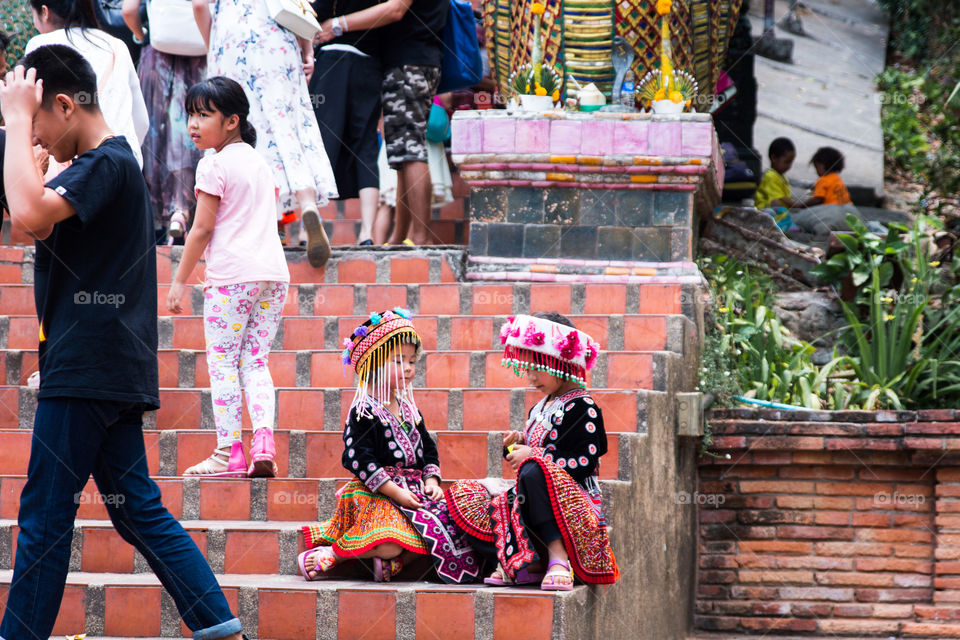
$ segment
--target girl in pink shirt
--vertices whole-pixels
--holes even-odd
[[[247,121],[250,106],[241,86],[235,81],[218,75],[192,86],[186,96],[189,135],[198,148],[217,151],[201,159],[196,172],[197,213],[167,299],[167,309],[179,314],[186,283],[203,253],[206,263],[203,318],[214,418],[218,442],[212,456],[186,470],[185,474],[222,477],[272,477],[276,475],[274,438],[275,393],[268,365],[269,348],[276,334],[289,283],[289,273],[276,226],[278,191],[269,166],[253,147],[257,139],[254,127]],[[254,429],[249,468],[241,439],[242,389]]]

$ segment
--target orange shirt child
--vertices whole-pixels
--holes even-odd
[[[816,182],[814,188],[813,196],[823,198],[822,204],[848,204],[852,203],[849,193],[839,173],[833,172],[822,175]]]

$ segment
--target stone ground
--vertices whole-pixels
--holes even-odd
[[[756,56],[756,74],[758,85],[758,117],[755,127],[755,146],[767,167],[766,153],[770,142],[781,135],[791,138],[797,147],[797,160],[788,176],[797,189],[811,184],[818,178],[808,160],[819,146],[834,146],[846,155],[846,167],[842,175],[847,185],[871,187],[880,195],[884,186],[883,143],[880,125],[881,94],[876,89],[873,78],[884,69],[888,32],[887,17],[872,0],[804,0],[801,18],[805,36],[794,35],[779,26],[775,28],[776,37],[793,40],[793,64],[783,63]],[[763,2],[751,2],[749,17],[754,37],[763,33]],[[789,0],[776,0],[774,17],[779,21],[788,15]]]

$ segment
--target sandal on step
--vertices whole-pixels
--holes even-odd
[[[398,558],[386,560],[379,558],[373,558],[374,578],[375,582],[390,582],[392,578],[401,572],[403,567],[403,562]]]
[[[331,247],[318,212],[317,208],[306,208],[302,210],[301,221],[303,228],[307,234],[307,257],[310,264],[317,269],[323,267],[329,259],[331,254]]]
[[[560,560],[551,560],[548,564],[546,573],[541,584],[541,590],[548,591],[571,591],[573,588],[573,574],[569,562]],[[561,576],[570,577],[570,583],[558,583],[556,579]],[[563,571],[550,571],[553,566],[564,567]]]
[[[232,443],[230,453],[219,449],[215,449],[213,455],[201,462],[189,468],[184,472],[184,476],[195,476],[229,478],[247,478],[247,464],[243,449],[242,442],[236,441]]]
[[[278,473],[277,466],[274,459],[276,454],[275,445],[272,430],[267,428],[261,428],[254,432],[254,437],[250,452],[251,456],[251,463],[247,475],[252,478],[261,477],[276,477]]]
[[[498,563],[497,567],[492,575],[484,579],[484,583],[495,586],[508,586],[517,585],[536,584],[541,582],[545,575],[543,572],[538,572],[530,571],[526,568],[520,569],[516,574],[516,579],[509,578],[502,566]]]
[[[310,581],[316,580],[321,578],[325,572],[332,568],[336,563],[336,558],[329,547],[319,547],[305,551],[298,556],[298,564],[301,574],[305,580]],[[306,565],[307,557],[316,552],[316,557],[314,565],[312,569],[308,570]],[[308,571],[313,571],[317,574],[311,578]],[[331,551],[327,554],[323,553],[325,548]]]

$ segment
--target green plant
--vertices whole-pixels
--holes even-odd
[[[524,95],[532,95],[536,93],[535,71],[532,65],[524,65],[517,69],[510,77],[510,86],[517,94]],[[541,69],[541,78],[540,87],[544,93],[542,95],[552,96],[555,91],[559,91],[561,84],[561,76],[559,72],[552,67],[544,65]]]
[[[825,262],[815,266],[811,272],[826,284],[833,285],[840,283],[843,278],[850,275],[854,286],[859,287],[869,280],[874,269],[878,269],[882,287],[889,282],[893,274],[893,260],[910,246],[900,235],[908,231],[906,227],[898,223],[889,223],[886,237],[881,237],[869,231],[862,221],[849,213],[846,217],[846,222],[852,233],[838,233],[837,237],[844,246],[844,251],[834,255]]]
[[[868,410],[879,407],[930,406],[957,399],[960,393],[960,285],[953,285],[941,293],[942,281],[938,262],[932,260],[930,243],[933,233],[942,226],[938,219],[920,214],[909,232],[909,242],[904,240],[902,226],[892,227],[885,240],[871,233],[853,216],[847,218],[852,233],[843,236],[844,252],[833,257],[819,269],[819,276],[830,282],[838,281],[847,271],[860,288],[855,303],[841,303],[848,323],[841,335],[850,352],[842,359],[857,375],[849,387],[855,403]],[[895,287],[892,282],[895,268],[899,270],[902,282]],[[951,268],[960,275],[960,262],[955,261]]]
[[[914,342],[927,301],[926,295],[921,293],[918,287],[896,304],[892,304],[893,298],[884,295],[879,268],[873,267],[870,283],[866,290],[869,294],[867,322],[860,319],[855,306],[841,301],[848,324],[846,331],[853,335],[854,356],[845,356],[844,361],[852,367],[861,383],[860,393],[865,394],[863,405],[866,410],[889,404],[898,409],[904,408],[902,398],[910,398],[919,377],[929,365],[929,359],[915,356]]]
[[[725,389],[717,380],[722,376],[735,377],[745,395],[762,400],[791,404],[808,408],[819,409],[830,403],[829,394],[830,374],[843,360],[837,356],[821,368],[813,363],[811,357],[815,350],[811,345],[795,338],[772,311],[775,300],[773,285],[769,278],[752,267],[726,256],[701,259],[700,265],[709,282],[715,306],[715,335],[704,351],[713,350],[729,354],[736,369],[730,374],[728,366],[716,361],[721,357],[710,353],[701,371],[701,390]]]
[[[926,100],[923,90],[926,83],[923,75],[894,67],[888,67],[877,78],[878,88],[884,92],[883,99],[881,126],[887,159],[892,165],[921,175],[926,167],[926,155],[930,147],[927,138],[926,129],[922,123],[920,107]]]

